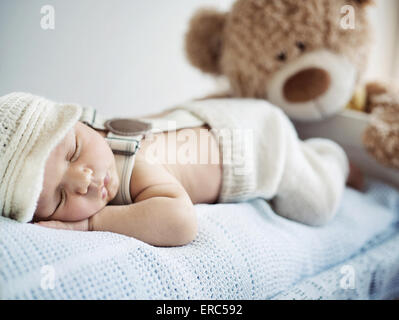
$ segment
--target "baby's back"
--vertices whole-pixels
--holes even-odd
[[[183,187],[190,197],[193,203],[215,203],[218,199],[221,187],[222,179],[222,167],[218,144],[214,136],[207,126],[186,129],[182,129],[175,131],[153,134],[148,136],[142,140],[140,148],[136,155],[135,165],[131,176],[130,187],[132,199],[151,183],[152,178],[158,184],[161,176],[173,176]]]

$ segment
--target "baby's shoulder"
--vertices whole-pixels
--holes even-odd
[[[135,164],[132,172],[130,184],[130,191],[133,200],[144,190],[152,186],[163,184],[181,184],[170,172],[163,164],[155,161],[150,161],[141,155],[137,155],[135,160]]]

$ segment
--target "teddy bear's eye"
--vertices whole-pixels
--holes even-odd
[[[285,61],[287,58],[287,56],[285,52],[282,52],[278,54],[276,58],[280,61]]]
[[[306,46],[303,42],[299,41],[295,43],[297,44],[296,45],[300,51],[304,51],[306,50]]]

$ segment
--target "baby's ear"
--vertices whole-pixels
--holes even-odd
[[[191,64],[205,72],[218,75],[221,73],[220,66],[220,60],[223,37],[223,31],[225,24],[227,13],[219,12],[213,9],[201,9],[195,13],[190,22],[188,31],[185,40],[185,47],[187,56]]]

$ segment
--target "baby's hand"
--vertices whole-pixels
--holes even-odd
[[[53,220],[49,221],[41,221],[33,224],[49,228],[60,229],[66,230],[85,231],[89,231],[89,219],[86,219],[81,221],[75,222],[66,222]]]

